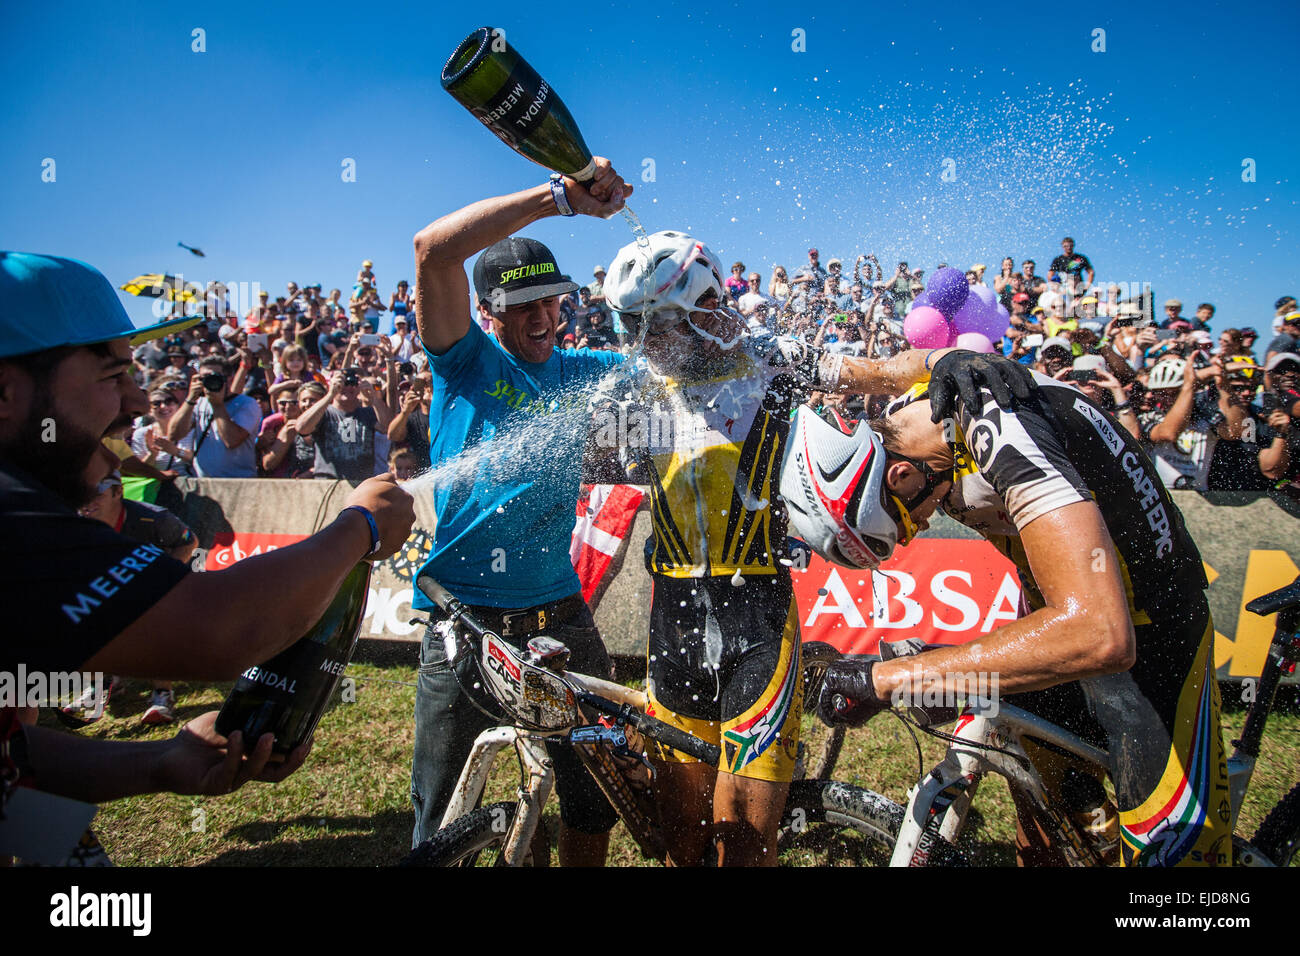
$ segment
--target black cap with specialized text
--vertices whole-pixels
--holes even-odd
[[[567,294],[577,289],[579,285],[560,272],[554,256],[546,246],[534,239],[512,236],[490,246],[480,255],[474,266],[473,277],[476,295],[479,301],[487,301],[494,309],[499,310],[543,298]],[[496,290],[501,290],[499,299]]]

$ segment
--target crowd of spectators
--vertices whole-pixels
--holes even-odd
[[[346,302],[339,290],[289,282],[282,297],[262,292],[259,303],[242,317],[230,313],[208,288],[206,321],[190,331],[139,347],[134,360],[150,395],[151,414],[137,424],[123,471],[151,476],[341,478],[354,484],[390,469],[404,479],[429,466],[430,375],[414,326],[412,289],[403,279],[384,302],[367,259]],[[1168,485],[1206,490],[1300,489],[1300,316],[1293,296],[1278,298],[1271,318],[1254,324],[1218,321],[1214,304],[1202,301],[1189,317],[1178,299],[1169,299],[1158,316],[1148,288],[1128,297],[1120,284],[1098,282],[1093,264],[1068,236],[1042,276],[1033,258],[1003,257],[990,286],[1010,317],[996,351],[1087,392],[1146,445]],[[724,285],[729,304],[745,317],[753,335],[792,335],[818,347],[887,358],[908,347],[902,321],[924,286],[925,271],[900,260],[889,276],[873,254],[857,255],[849,272],[839,257],[824,262],[814,247],[795,270],[774,264],[769,278],[736,260]],[[562,300],[556,336],[560,348],[630,349],[633,343],[604,299],[605,266],[597,264],[590,282]],[[840,397],[815,395],[817,401],[846,420],[878,413],[891,396]],[[985,264],[965,270],[969,284],[987,284]]]
[[[415,339],[411,290],[404,279],[384,304],[377,289],[371,261],[365,261],[346,304],[337,288],[325,296],[320,285],[287,284],[285,295],[272,299],[266,291],[244,317],[227,309],[220,291],[206,297],[202,324],[139,347],[133,356],[140,381],[149,393],[151,413],[136,424],[123,471],[163,479],[179,476],[235,478],[342,478],[354,484],[391,469],[403,480],[429,466],[428,421],[430,379],[425,355]]]

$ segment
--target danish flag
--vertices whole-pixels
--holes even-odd
[[[581,582],[583,599],[589,601],[605,574],[623,539],[629,531],[644,497],[644,492],[631,485],[594,484],[584,486],[577,503],[576,521],[571,541],[570,557]]]

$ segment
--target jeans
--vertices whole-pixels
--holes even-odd
[[[462,653],[453,669],[446,656],[441,636],[428,627],[422,641],[415,707],[415,736],[410,793],[415,815],[412,846],[417,846],[437,831],[460,774],[479,732],[501,724],[475,707],[462,689],[481,682],[470,653]],[[564,824],[572,829],[591,834],[606,833],[617,820],[617,814],[570,746],[548,743],[548,753],[555,765],[557,794]],[[568,666],[573,671],[603,678],[611,677],[611,661],[589,610],[585,606],[575,617],[547,629],[548,635],[564,643],[572,651]],[[484,690],[475,691],[479,703],[493,713],[500,709]],[[506,640],[517,646],[525,645],[528,637]]]

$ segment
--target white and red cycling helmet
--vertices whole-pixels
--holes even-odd
[[[873,569],[890,557],[898,541],[898,525],[884,504],[886,452],[880,437],[863,421],[849,434],[822,419],[806,404],[797,408],[790,430],[781,469],[779,490],[786,506],[790,530],[825,559],[841,566]]]
[[[684,233],[673,231],[661,231],[648,236],[645,242],[635,241],[620,249],[612,262],[604,284],[604,292],[608,305],[619,313],[626,326],[636,334],[643,319],[648,320],[650,332],[659,331],[685,321],[701,336],[728,350],[737,343],[736,337],[720,338],[692,321],[692,314],[702,310],[697,303],[709,292],[723,304],[727,299],[720,261],[703,243]],[[742,321],[737,328],[745,328]]]

